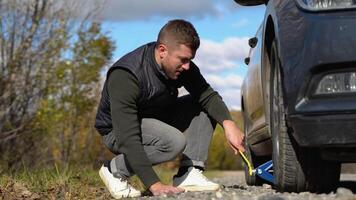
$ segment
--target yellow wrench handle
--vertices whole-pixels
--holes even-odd
[[[243,152],[239,150],[239,152],[242,157],[244,161],[247,165],[248,167],[249,175],[252,176],[252,169],[251,165],[249,161]]]

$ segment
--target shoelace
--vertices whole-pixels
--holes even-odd
[[[204,181],[211,182],[211,181],[201,173],[204,171],[194,168],[193,167],[192,172],[194,170],[195,173],[192,173],[197,177],[203,179]]]
[[[118,178],[119,182],[120,183],[114,183],[115,185],[115,191],[118,192],[123,191],[121,190],[129,189],[129,194],[131,190],[131,189],[127,181],[124,180],[120,178]],[[125,188],[121,189],[123,188],[118,188],[118,184],[122,184],[123,182],[125,184]]]
[[[129,190],[127,194],[128,195],[124,197],[129,197],[131,192],[131,188],[128,184],[127,187],[128,185],[128,190]]]
[[[128,190],[128,195],[127,193],[128,196],[126,197],[129,197],[132,191],[135,190],[137,189],[135,189],[130,185],[128,181],[126,181],[126,187]]]

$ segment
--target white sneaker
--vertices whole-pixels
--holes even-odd
[[[190,167],[187,172],[183,175],[179,177],[175,176],[173,178],[173,186],[174,186],[185,189],[185,191],[215,191],[219,189],[220,188],[219,184],[212,182],[205,177],[202,173],[202,172],[203,171],[193,167]]]
[[[141,196],[141,192],[133,188],[127,181],[113,176],[108,169],[108,168],[103,165],[99,170],[99,174],[104,183],[108,189],[111,195],[116,199],[124,198],[125,197],[139,197]]]

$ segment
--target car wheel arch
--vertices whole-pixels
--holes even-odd
[[[262,82],[264,101],[266,106],[265,107],[265,113],[266,123],[269,127],[270,121],[269,117],[270,113],[270,109],[268,105],[269,105],[270,101],[270,83],[272,75],[272,67],[270,63],[271,50],[272,44],[275,39],[275,28],[272,16],[268,16],[267,21],[265,25],[265,28],[263,37],[263,43],[262,50],[263,48],[262,57],[262,71],[263,76],[262,78]],[[270,130],[269,128],[269,133],[271,137],[271,134]]]
[[[263,61],[263,62],[270,62],[271,60],[271,50],[273,42],[275,42],[277,55],[280,68],[282,88],[282,89],[285,95],[287,93],[284,82],[285,81],[284,76],[284,71],[283,64],[281,60],[281,56],[280,52],[281,52],[280,46],[277,33],[276,27],[273,20],[272,15],[268,16],[267,21],[265,25],[266,26],[264,36],[264,54],[267,54],[268,58]],[[268,64],[263,66],[267,66],[267,68],[264,73],[265,74],[264,81],[266,84],[267,80],[271,80],[273,69],[274,66],[272,66],[268,63]],[[284,101],[284,105],[287,110],[286,110],[288,113],[287,104],[287,98],[286,100],[283,96]],[[266,113],[267,116],[270,113]],[[269,94],[266,95],[269,96]]]
[[[275,37],[275,27],[274,22],[271,16],[268,16],[267,21],[265,25],[264,44],[266,52],[270,57],[270,52],[273,41]]]
[[[276,22],[275,13],[272,12],[267,15],[267,19],[265,23],[264,38],[263,37],[264,45],[264,52],[262,53],[267,53],[268,57],[268,61],[270,61],[271,57],[271,51],[272,45],[274,41],[277,49],[278,60],[280,64],[280,71],[281,75],[282,89],[285,95],[286,93],[287,95],[286,87],[285,89],[284,68],[283,59],[281,58],[283,50],[282,51],[281,46],[278,33],[279,35],[278,25]],[[265,72],[265,77],[267,74],[270,78],[271,77],[271,73],[273,69],[273,65],[272,67],[271,65],[269,71]],[[283,97],[285,101],[284,100],[286,110],[288,114],[287,99]],[[265,79],[266,81],[266,76]],[[287,120],[288,122],[288,117]]]

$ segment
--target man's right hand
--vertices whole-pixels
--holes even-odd
[[[180,193],[184,192],[184,189],[168,185],[165,185],[160,182],[157,182],[153,184],[149,187],[149,189],[154,196],[162,195],[163,194],[176,193]]]

